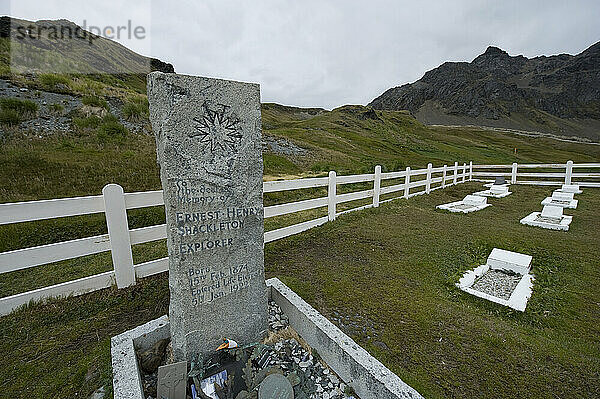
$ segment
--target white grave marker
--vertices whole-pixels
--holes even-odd
[[[492,184],[490,188],[487,190],[481,191],[474,193],[474,195],[486,197],[503,198],[513,193],[509,191],[509,186],[507,185],[498,185]]]
[[[562,188],[557,191],[559,191],[569,193],[580,194],[583,192],[582,191],[579,186],[580,185],[575,185],[572,184],[568,185],[562,185]]]
[[[557,190],[553,192],[552,196],[544,199],[541,203],[543,206],[547,205],[558,206],[571,209],[576,209],[579,201],[574,199],[574,193],[568,193]]]
[[[526,274],[530,272],[532,257],[528,255],[518,253],[500,249],[494,248],[487,260],[487,264],[491,269],[504,270],[509,270],[521,274]]]
[[[468,195],[461,201],[454,202],[437,206],[438,209],[447,210],[451,212],[468,213],[480,210],[492,205],[487,204],[487,198],[479,196],[473,195]]]
[[[494,248],[488,258],[487,263],[465,273],[456,285],[460,289],[475,296],[509,307],[519,311],[524,311],[526,307],[528,299],[531,298],[534,278],[530,273],[532,257],[527,255],[495,248]],[[502,281],[512,281],[512,284],[505,286],[512,290],[509,295],[503,298],[493,295],[496,284],[502,284]],[[472,287],[482,286],[480,280],[488,278],[498,278],[497,275],[506,277],[504,279],[493,283],[491,288],[487,288],[488,292],[483,292]],[[509,271],[517,275],[517,281],[513,275],[506,275],[503,271]]]
[[[563,207],[551,205],[545,205],[541,213],[539,212],[534,212],[519,221],[521,224],[545,228],[547,229],[568,231],[570,223],[572,222],[572,216],[563,216]]]

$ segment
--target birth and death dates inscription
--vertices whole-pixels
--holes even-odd
[[[174,255],[180,260],[179,273],[185,273],[189,286],[191,305],[196,306],[211,303],[218,299],[249,287],[253,279],[261,277],[258,264],[254,265],[248,258],[246,244],[256,234],[261,241],[263,211],[262,206],[230,206],[230,196],[226,189],[204,184],[196,184],[187,180],[179,180],[174,183],[177,191],[177,206],[172,210],[171,221],[175,223],[176,233],[171,238],[174,242]]]
[[[194,306],[210,303],[218,299],[248,287],[253,279],[260,277],[260,273],[246,264],[236,266],[230,266],[224,269],[216,270],[210,267],[200,268],[188,268],[188,281],[190,286],[191,302]]]

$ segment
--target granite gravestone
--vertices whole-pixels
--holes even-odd
[[[267,291],[264,278],[262,176],[260,94],[259,85],[199,77],[155,72],[148,75],[148,94],[152,127],[156,137],[157,153],[166,211],[170,298],[169,318],[174,355],[177,360],[189,360],[197,354],[205,355],[215,350],[226,336],[242,344],[260,340],[267,330]]]

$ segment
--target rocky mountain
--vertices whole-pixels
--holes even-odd
[[[596,140],[600,139],[600,41],[578,55],[563,54],[551,56],[541,56],[529,59],[521,55],[513,56],[496,47],[490,47],[471,62],[447,62],[428,72],[418,81],[389,89],[370,103],[373,108],[384,110],[409,110],[420,121],[427,124],[460,125],[474,125],[533,131],[562,135],[586,137]]]
[[[36,68],[50,68],[55,72],[66,72],[77,70],[89,73],[138,73],[138,71],[157,70],[168,73],[174,72],[173,66],[157,59],[143,56],[132,51],[116,42],[89,32],[68,20],[49,20],[29,21],[3,16],[0,19],[0,38],[11,41],[16,50],[10,53],[10,57],[17,57],[12,67],[27,66],[27,72],[36,72]]]

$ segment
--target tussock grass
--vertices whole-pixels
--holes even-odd
[[[15,126],[25,120],[30,119],[36,116],[38,110],[38,106],[35,102],[28,100],[23,100],[16,98],[0,98],[0,124],[8,126]]]
[[[134,97],[128,100],[124,105],[122,111],[125,118],[130,121],[135,122],[143,120],[148,120],[149,116],[149,106],[147,98],[141,96],[139,97]]]

